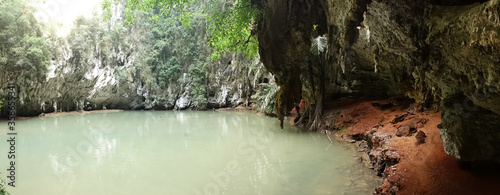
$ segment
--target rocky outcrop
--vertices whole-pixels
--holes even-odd
[[[500,125],[500,117],[498,114],[475,105],[464,96],[444,100],[444,108],[442,113],[441,134],[444,143],[444,149],[447,154],[466,161],[486,163],[492,163],[490,161],[500,162],[498,159],[500,154],[500,146],[497,141],[500,140],[500,133],[498,132]],[[468,100],[464,104],[463,99]]]
[[[122,60],[123,66],[114,68],[110,66],[92,62],[85,64],[73,63],[75,58],[71,53],[71,49],[67,49],[68,56],[60,61],[54,61],[50,67],[46,80],[42,83],[26,83],[22,78],[18,80],[17,84],[19,96],[18,110],[19,116],[36,116],[42,113],[58,111],[90,110],[101,109],[123,109],[127,110],[146,109],[199,109],[191,92],[194,87],[189,74],[184,73],[177,85],[170,85],[163,89],[156,85],[148,85],[146,81],[134,67],[135,61],[133,55]],[[256,60],[250,60],[237,56],[222,59],[212,63],[210,71],[216,75],[207,82],[207,90],[208,108],[231,107],[250,102],[250,97],[253,93],[253,89],[259,85],[260,81],[251,82],[255,77],[260,78],[255,74],[259,71],[260,76],[266,73],[262,65]],[[126,72],[125,77],[119,74]],[[226,62],[233,61],[232,65]]]
[[[264,13],[258,27],[259,53],[262,61],[267,70],[271,72],[276,78],[276,82],[280,87],[276,99],[277,103],[276,108],[279,119],[283,121],[283,116],[289,112],[293,107],[294,103],[300,102],[301,96],[301,87],[300,72],[301,66],[309,52],[312,28],[317,18],[315,10],[320,6],[318,1],[310,0],[299,1],[289,0],[272,0],[270,1],[258,1],[256,4]]]
[[[319,2],[301,1],[292,3],[287,1],[269,1],[259,4],[264,15],[259,31],[259,40],[264,64],[278,79],[287,100],[278,101],[278,107],[290,109],[287,102],[294,101],[296,91],[286,91],[297,88],[302,81],[297,81],[291,70],[296,69],[302,62],[306,55],[302,49],[308,45],[307,36],[312,37],[311,30],[315,24],[318,33],[327,28],[328,47],[325,65],[313,65],[317,67],[334,67],[327,71],[326,96],[351,95],[387,96],[396,97],[405,96],[412,99],[423,108],[442,111],[442,135],[447,153],[461,160],[468,161],[500,161],[499,149],[493,142],[500,142],[500,124],[496,123],[500,113],[500,65],[500,29],[500,0],[480,1],[455,1],[451,0],[415,1],[357,0],[353,1],[339,0],[324,1]],[[302,78],[319,77],[313,73],[302,72]],[[286,14],[294,12],[295,18]],[[311,89],[303,89],[304,93]]]
[[[396,132],[396,136],[400,137],[403,136],[411,136],[418,131],[417,130],[417,129],[423,127],[426,123],[426,119],[414,118],[412,119],[398,127],[398,128]]]
[[[240,104],[247,105],[251,104],[251,98],[260,83],[264,83],[263,79],[268,73],[258,59],[248,59],[234,54],[231,58],[219,61],[211,65],[209,71],[214,73],[214,77],[208,81],[208,108],[215,108],[235,106]]]
[[[90,18],[77,18],[70,34],[65,37],[51,37],[50,47],[52,56],[50,65],[40,74],[39,78],[33,78],[24,72],[18,73],[16,80],[9,80],[17,85],[18,97],[17,112],[19,116],[36,116],[44,112],[107,109],[139,110],[144,109],[206,109],[236,106],[241,104],[248,105],[253,102],[252,96],[262,83],[268,83],[271,77],[258,59],[249,59],[239,54],[227,53],[218,60],[212,62],[209,58],[213,48],[208,47],[204,21],[196,24],[192,29],[184,28],[173,20],[163,29],[158,30],[142,16],[137,19],[137,23],[131,26],[124,24],[123,16],[124,1],[115,7],[112,19],[104,22],[101,16],[96,15]],[[0,82],[0,99],[6,96],[6,82]],[[7,78],[8,72],[0,72],[0,78]],[[1,116],[6,116],[8,111],[2,110]],[[182,36],[188,36],[181,42]]]
[[[353,138],[357,140],[356,144],[362,152],[366,153],[366,156],[361,160],[366,163],[367,167],[368,167],[374,170],[378,176],[383,176],[384,171],[389,167],[393,166],[399,162],[401,158],[400,154],[389,147],[391,140],[392,136],[372,130],[368,132],[361,134],[354,135]]]

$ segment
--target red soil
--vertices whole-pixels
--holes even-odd
[[[459,167],[458,160],[445,154],[443,146],[443,142],[440,136],[440,131],[436,126],[441,123],[441,117],[439,112],[430,111],[426,112],[418,112],[413,115],[409,114],[404,120],[395,124],[391,123],[397,115],[406,114],[408,110],[401,110],[401,106],[397,106],[384,110],[374,106],[372,103],[387,104],[388,100],[352,99],[341,99],[327,104],[325,120],[335,120],[336,126],[346,127],[350,135],[360,134],[375,129],[379,132],[393,136],[390,141],[385,142],[391,150],[398,152],[401,156],[400,162],[396,165],[397,169],[392,175],[386,170],[389,175],[381,188],[383,193],[388,194],[391,187],[390,183],[399,187],[397,194],[500,194],[500,175],[495,173],[485,173],[481,174],[463,170]],[[422,127],[417,129],[424,132],[427,136],[424,144],[416,145],[416,141],[415,134],[408,137],[395,137],[396,129],[403,123],[415,117],[427,119],[427,123]],[[414,110],[419,108],[409,107]]]

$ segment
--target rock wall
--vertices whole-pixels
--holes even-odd
[[[280,120],[283,120],[283,116],[293,108],[294,103],[300,102],[301,92],[300,67],[308,54],[311,42],[309,37],[313,29],[312,26],[315,21],[315,15],[311,14],[318,6],[318,2],[309,0],[302,1],[286,0],[272,0],[264,2],[256,2],[258,7],[263,10],[263,18],[259,23],[258,29],[259,51],[261,59],[267,70],[271,72],[276,77],[276,81],[281,87],[277,94],[276,101],[278,102],[276,106],[277,114]]]
[[[105,22],[99,14],[89,18],[77,18],[71,31],[66,37],[56,37],[47,32],[50,42],[52,58],[45,75],[38,78],[29,78],[28,74],[21,71],[14,80],[9,80],[17,85],[18,97],[17,112],[19,116],[35,116],[46,112],[104,109],[123,109],[128,110],[151,109],[200,109],[229,107],[243,104],[247,105],[255,101],[250,97],[259,89],[264,77],[269,79],[268,73],[258,59],[247,59],[242,55],[230,53],[223,55],[219,60],[210,61],[211,48],[206,45],[205,17],[193,18],[192,28],[184,28],[173,16],[163,16],[166,22],[157,24],[157,26],[165,26],[165,29],[155,28],[154,22],[142,15],[136,19],[136,23],[132,25],[125,25],[123,10],[125,5],[123,1],[113,7],[113,17]],[[0,99],[5,96],[7,83],[1,80],[0,85]],[[0,72],[0,79],[6,78],[8,72]],[[4,109],[0,115],[5,117],[8,112]],[[172,67],[178,68],[169,72]],[[168,61],[175,58],[174,63]]]
[[[268,77],[267,72],[258,59],[248,59],[238,54],[227,54],[220,59],[203,65],[207,72],[203,73],[205,80],[202,84],[205,91],[201,92],[201,99],[206,100],[201,106],[199,102],[199,94],[193,94],[194,87],[199,87],[200,83],[193,81],[189,68],[190,64],[183,68],[178,80],[161,87],[156,81],[156,74],[147,66],[141,65],[142,61],[138,60],[149,45],[138,43],[127,45],[121,42],[114,46],[109,53],[104,52],[101,39],[91,39],[87,37],[84,45],[75,38],[60,38],[53,54],[53,58],[46,74],[39,82],[21,73],[13,82],[17,84],[18,98],[17,112],[19,116],[36,116],[42,113],[58,111],[92,110],[97,109],[123,109],[127,110],[150,109],[199,109],[229,107],[243,104],[247,105],[253,101],[251,97],[262,81],[261,77]],[[132,30],[127,38],[144,35]],[[6,97],[6,91],[0,89],[0,97]],[[7,112],[4,108],[1,115],[6,116]],[[1,72],[0,77],[4,78],[6,72]],[[5,90],[7,83],[1,83]]]
[[[281,87],[297,87],[296,75],[290,72],[302,63],[301,59],[305,58],[302,52],[308,49],[311,44],[306,40],[312,36],[311,31],[314,24],[321,35],[321,29],[327,29],[328,46],[325,67],[332,67],[327,76],[332,82],[327,82],[327,96],[338,94],[349,95],[373,95],[398,97],[405,96],[428,109],[442,110],[442,122],[441,128],[445,149],[448,154],[465,161],[493,161],[500,162],[499,149],[494,143],[500,141],[500,125],[496,122],[500,113],[499,77],[500,71],[500,36],[499,0],[481,1],[456,1],[450,0],[416,1],[359,0],[351,1],[342,0],[302,1],[278,1],[255,2],[260,7],[264,16],[261,23],[259,37],[264,64],[277,78]],[[294,91],[285,92],[284,97],[293,97]],[[285,101],[281,100],[282,107],[290,109]],[[266,58],[265,53],[273,56]],[[287,101],[296,101],[292,98]]]
[[[45,81],[41,83],[31,83],[20,77],[16,82],[19,94],[18,116],[35,116],[46,112],[103,109],[123,109],[127,110],[146,109],[198,109],[197,103],[192,96],[193,84],[188,73],[184,73],[177,85],[170,85],[165,89],[153,84],[147,85],[146,79],[151,79],[154,75],[143,75],[135,69],[135,53],[125,58],[125,54],[118,52],[115,61],[125,64],[121,66],[104,65],[99,63],[99,59],[94,59],[85,64],[75,63],[75,57],[72,52],[71,48],[65,48],[63,59],[54,61],[50,67]],[[216,76],[206,82],[207,89],[206,96],[208,100],[208,108],[216,108],[236,106],[244,103],[248,104],[254,88],[261,82],[251,82],[256,77],[266,71],[258,60],[249,60],[237,55],[224,58],[209,65],[209,71]],[[119,75],[126,71],[126,76]]]

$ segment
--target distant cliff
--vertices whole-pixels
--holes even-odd
[[[37,37],[42,40],[45,53],[39,53],[29,66],[17,66],[16,63],[24,65],[29,61],[19,58],[29,52],[20,50],[20,55],[7,56],[8,61],[2,64],[6,71],[0,71],[1,88],[5,89],[9,82],[16,83],[18,94],[17,112],[19,116],[35,116],[46,112],[104,109],[123,109],[127,110],[148,109],[204,109],[236,106],[241,104],[248,105],[256,101],[258,105],[273,103],[265,96],[275,96],[263,92],[273,87],[274,79],[265,69],[258,59],[248,59],[239,54],[227,53],[217,60],[211,60],[212,49],[207,44],[206,22],[203,16],[193,17],[190,27],[182,26],[177,17],[180,13],[173,10],[170,14],[163,16],[157,21],[147,19],[152,13],[143,13],[135,24],[129,26],[123,22],[122,4],[114,8],[114,17],[106,21],[99,15],[89,18],[77,18],[71,31],[67,37],[57,37],[50,26],[44,26],[37,22],[29,12],[23,15],[31,21],[25,26],[32,26]],[[31,31],[12,32],[17,36],[8,35],[10,27],[19,26],[13,18],[7,17],[22,11],[23,4],[14,4],[21,9],[10,9],[6,5],[1,13],[10,14],[3,18],[9,26],[0,29],[7,40],[9,36],[22,38],[32,34]],[[19,45],[34,51],[33,44],[22,39]],[[6,96],[6,89],[0,91],[0,99]],[[257,107],[266,109],[267,105]]]

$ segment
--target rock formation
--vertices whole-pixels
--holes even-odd
[[[324,0],[320,1],[308,0],[275,0],[261,1],[252,1],[262,10],[263,16],[259,26],[260,53],[265,67],[276,76],[277,82],[282,88],[278,98],[278,113],[285,113],[290,110],[300,94],[299,88],[306,92],[309,88],[303,84],[297,71],[306,59],[314,26],[318,34],[327,33],[328,45],[325,67],[331,67],[331,71],[326,72],[327,97],[341,94],[400,97],[404,96],[410,98],[427,109],[442,110],[442,136],[447,154],[464,161],[491,161],[500,162],[500,149],[497,144],[500,140],[499,122],[500,112],[500,54],[500,29],[500,0],[463,1],[443,0],[424,1],[348,0]]]

